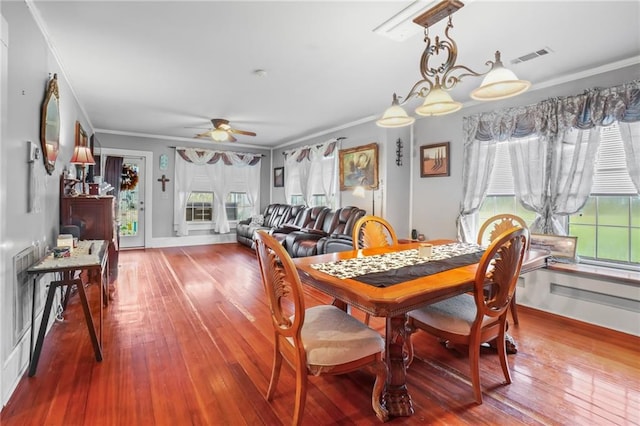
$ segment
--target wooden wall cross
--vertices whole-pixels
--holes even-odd
[[[171,180],[167,178],[166,177],[163,173],[162,178],[158,179],[157,180],[162,183],[162,191],[165,192],[166,188],[166,182],[168,182]]]

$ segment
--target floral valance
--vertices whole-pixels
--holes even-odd
[[[221,160],[222,160],[225,165],[244,165],[253,166],[259,163],[262,157],[262,154],[240,153],[229,151],[216,151],[197,148],[176,148],[176,152],[187,162],[198,164],[214,164]]]
[[[569,128],[588,129],[597,126],[607,126],[617,121],[624,122],[631,122],[640,121],[640,80],[635,80],[619,86],[608,88],[595,88],[587,90],[582,94],[568,97],[559,97],[548,99],[536,104],[526,106],[510,108],[475,115],[464,118],[465,141],[479,140],[484,141],[493,140],[500,141],[532,135],[546,135],[559,134]]]

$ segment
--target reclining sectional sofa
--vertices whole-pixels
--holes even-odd
[[[266,230],[282,243],[285,248],[292,257],[301,257],[352,249],[351,233],[356,220],[365,215],[365,211],[353,206],[344,207],[334,211],[325,206],[317,207],[293,206],[285,204],[269,204],[261,216],[255,216],[238,223],[236,231],[238,242],[253,248],[255,231]]]

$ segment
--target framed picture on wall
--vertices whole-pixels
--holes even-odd
[[[449,142],[437,143],[439,144],[424,145],[420,147],[420,172],[421,177],[450,176],[450,157]]]
[[[532,233],[530,237],[530,246],[532,249],[545,250],[549,252],[552,256],[572,261],[576,260],[577,236],[566,236],[542,234],[536,234]]]
[[[340,188],[341,191],[349,190],[359,186],[369,189],[378,189],[378,147],[377,143],[370,144],[339,151],[339,166]]]
[[[275,167],[274,170],[273,175],[274,187],[284,187],[284,167]]]

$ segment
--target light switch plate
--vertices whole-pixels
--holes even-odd
[[[39,148],[35,143],[31,141],[27,141],[28,149],[28,162],[33,162],[37,159],[39,158]]]

